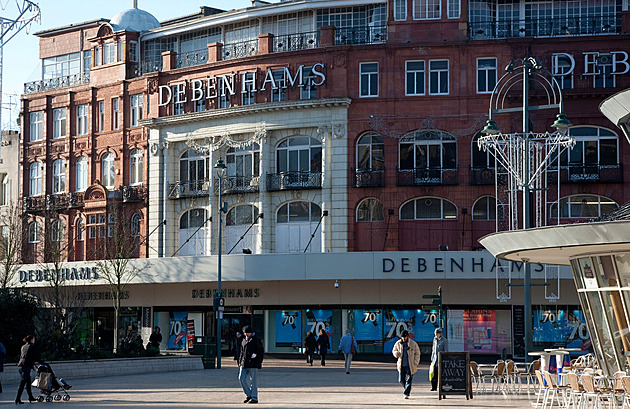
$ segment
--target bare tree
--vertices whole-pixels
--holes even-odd
[[[141,244],[139,233],[131,224],[131,216],[124,211],[124,207],[119,202],[108,206],[108,213],[107,238],[104,250],[104,259],[97,262],[100,276],[106,283],[109,288],[114,308],[114,352],[116,352],[120,341],[119,331],[120,323],[121,297],[127,285],[142,274],[149,274],[145,271],[149,266],[149,262],[137,263],[130,263],[131,259],[137,258],[138,249]]]
[[[1,236],[0,241],[0,289],[6,289],[17,284],[15,280],[19,267],[22,263],[22,251],[27,238],[25,233],[24,224],[24,218],[20,206],[13,202],[0,210],[0,232]]]

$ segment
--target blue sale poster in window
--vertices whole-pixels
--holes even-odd
[[[328,334],[331,349],[334,344],[331,328],[332,322],[332,310],[319,310],[307,309],[306,312],[306,321],[307,331],[311,331],[317,337],[321,328]]]
[[[167,346],[168,349],[185,349],[186,345],[186,334],[188,314],[187,312],[170,312],[169,315],[169,336]]]
[[[539,343],[545,343],[562,344],[568,348],[578,348],[587,353],[591,345],[590,336],[589,336],[583,312],[577,309],[558,309],[536,309],[534,312],[534,318],[533,322],[534,330],[534,342]]]
[[[297,311],[276,311],[276,343],[301,343],[302,330],[301,326],[302,322],[301,316],[301,312]]]
[[[439,315],[437,311],[432,311],[416,310],[416,318],[414,328],[414,341],[419,342],[432,342],[434,338],[435,333],[435,329],[439,327]]]
[[[410,339],[413,335],[415,338],[414,327],[416,320],[416,310],[385,310],[384,341],[384,352],[389,354],[393,350],[393,346],[400,336],[403,330],[407,330],[410,334]]]
[[[383,328],[383,314],[381,309],[354,309],[355,319],[354,318],[355,331],[354,336],[356,340],[363,341],[378,341],[382,340]]]

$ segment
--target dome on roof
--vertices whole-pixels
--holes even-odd
[[[151,14],[146,11],[137,8],[133,8],[121,12],[117,14],[110,20],[110,24],[118,28],[132,31],[141,32],[156,28],[161,27],[159,21]]]

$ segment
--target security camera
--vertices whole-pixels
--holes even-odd
[[[335,289],[336,288],[339,288],[339,284],[337,280],[336,280],[334,284]]]

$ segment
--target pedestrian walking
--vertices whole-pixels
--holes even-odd
[[[442,335],[442,329],[438,327],[435,331],[435,336],[433,341],[431,358],[430,375],[431,387],[431,391],[437,391],[438,377],[438,356],[440,352],[446,352],[446,339]]]
[[[237,330],[235,334],[234,351],[234,359],[236,362],[238,367],[241,352],[243,337],[241,330]]]
[[[356,341],[353,337],[349,329],[347,329],[345,335],[341,338],[338,349],[344,355],[345,361],[345,368],[346,374],[350,374],[350,368],[353,357],[356,353],[357,347],[358,347]]]
[[[264,350],[262,342],[254,333],[252,327],[248,325],[243,328],[244,338],[241,345],[241,351],[239,359],[239,380],[246,396],[244,403],[256,404],[258,401],[257,374],[262,365],[264,354]]]
[[[313,367],[313,356],[317,348],[317,341],[313,333],[309,331],[306,336],[304,341],[304,345],[306,357],[306,363]]]
[[[319,334],[317,340],[318,349],[321,360],[321,366],[325,366],[325,360],[327,352],[330,347],[329,337],[323,329],[320,329]]]
[[[408,330],[403,330],[400,338],[394,345],[392,353],[395,358],[397,358],[397,367],[399,374],[399,381],[404,389],[403,394],[405,399],[409,399],[412,386],[413,376],[417,371],[420,360],[420,350],[416,342],[409,338]]]
[[[28,394],[29,402],[34,402],[36,400],[31,391],[31,378],[30,374],[33,369],[35,362],[39,362],[40,358],[39,353],[34,344],[36,338],[32,335],[28,335],[23,339],[24,343],[21,349],[20,359],[18,363],[18,369],[20,374],[21,380],[19,385],[15,402],[17,404],[21,404],[25,403],[20,399],[25,388]]]
[[[2,342],[0,340],[0,373],[4,372],[3,371],[3,368],[4,360],[6,356],[6,349]],[[0,393],[2,393],[2,385],[0,382]]]
[[[159,354],[160,349],[160,345],[162,341],[162,337],[161,330],[159,326],[155,326],[154,330],[150,336],[149,339],[149,345],[153,350],[155,352]]]

